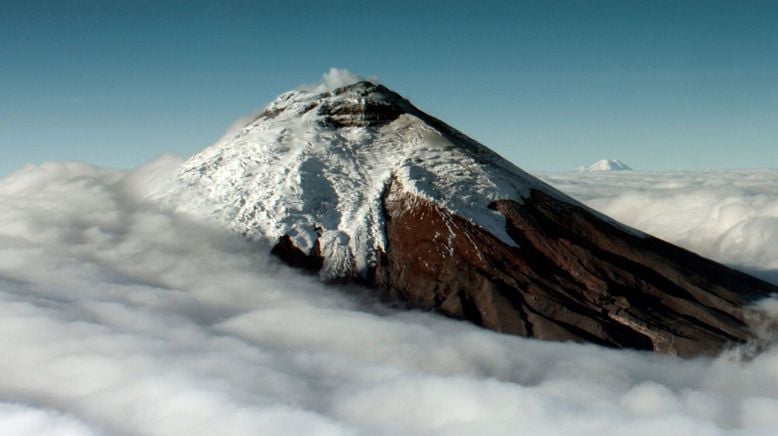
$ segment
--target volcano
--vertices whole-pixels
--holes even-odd
[[[623,225],[591,209],[527,173],[484,146],[412,105],[409,101],[383,86],[365,80],[332,89],[300,89],[281,94],[257,117],[185,162],[178,173],[180,185],[171,195],[180,210],[203,212],[250,239],[269,243],[268,249],[289,264],[315,272],[325,281],[357,282],[370,286],[387,299],[415,309],[430,310],[500,332],[545,340],[590,342],[607,346],[651,350],[685,356],[717,353],[727,346],[752,340],[748,321],[753,314],[745,305],[777,291],[777,287]]]
[[[598,161],[591,165],[587,166],[582,166],[577,169],[578,172],[601,172],[624,171],[629,171],[633,169],[623,162],[619,160],[602,159]]]

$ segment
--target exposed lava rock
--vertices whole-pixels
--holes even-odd
[[[291,239],[287,236],[284,236],[275,244],[271,251],[272,254],[278,257],[290,266],[314,272],[319,271],[323,265],[323,259],[320,254],[318,243],[311,254],[307,254],[295,246]]]
[[[382,86],[366,82],[362,82],[347,88],[352,92],[356,93],[359,98],[338,100],[321,106],[319,112],[330,125],[335,128],[348,127],[374,127],[389,123],[401,115],[411,110],[411,105],[406,100]],[[371,94],[379,94],[382,98],[371,98]]]

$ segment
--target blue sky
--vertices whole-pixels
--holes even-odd
[[[417,106],[455,126],[529,171],[566,170],[604,158],[615,158],[641,169],[778,167],[778,1],[507,1],[310,1],[239,2],[91,1],[0,1],[0,175],[26,164],[54,160],[79,160],[115,167],[132,167],[165,151],[190,156],[218,138],[232,121],[267,103],[276,95],[300,84],[314,82],[333,65],[363,75],[377,75],[381,82],[412,100]]]

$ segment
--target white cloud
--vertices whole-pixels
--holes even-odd
[[[479,434],[617,435],[694,434],[774,434],[778,429],[778,350],[768,351],[745,363],[728,354],[716,359],[687,360],[630,351],[609,350],[590,345],[550,343],[501,335],[427,313],[394,311],[375,303],[364,290],[326,287],[283,266],[237,236],[142,202],[162,184],[176,160],[168,156],[127,174],[79,164],[47,164],[22,170],[0,180],[0,354],[0,433],[192,435],[229,434],[387,435],[392,434],[460,435]],[[770,207],[740,188],[742,210],[759,215]],[[746,265],[761,258],[750,251],[742,260]],[[689,215],[677,214],[683,223],[697,219]],[[751,186],[763,186],[757,176]]]
[[[328,71],[323,74],[319,83],[312,85],[304,85],[300,87],[300,89],[311,92],[318,93],[327,92],[362,81],[368,81],[374,83],[378,83],[378,78],[375,76],[363,77],[355,74],[346,69],[332,67]]]
[[[0,434],[19,436],[37,436],[41,435],[54,436],[88,436],[95,435],[94,431],[79,421],[55,411],[38,409],[27,405],[0,402]]]
[[[359,76],[352,73],[346,69],[340,69],[332,67],[322,75],[321,84],[327,87],[327,89],[333,89],[345,86],[364,80]]]

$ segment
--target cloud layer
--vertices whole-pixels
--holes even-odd
[[[377,305],[367,292],[352,288],[330,288],[279,264],[241,238],[192,219],[174,215],[142,200],[157,191],[178,161],[168,156],[129,173],[106,170],[82,164],[50,164],[25,168],[0,181],[0,353],[0,434],[120,435],[208,435],[217,434],[396,435],[542,434],[546,435],[773,434],[778,430],[778,351],[767,352],[745,363],[733,352],[716,359],[683,360],[639,352],[607,350],[595,346],[541,342],[500,335],[426,313],[397,311]],[[770,175],[755,175],[750,188],[739,188],[741,210],[759,217],[770,206],[751,198],[771,181]],[[764,247],[745,246],[737,262],[756,267],[768,266],[760,261]],[[690,207],[686,214],[677,212],[679,226],[698,220]],[[615,201],[619,192],[592,195]],[[608,183],[591,182],[590,187],[604,191]],[[582,181],[574,184],[582,193],[588,189]],[[713,187],[711,201],[720,199]]]

